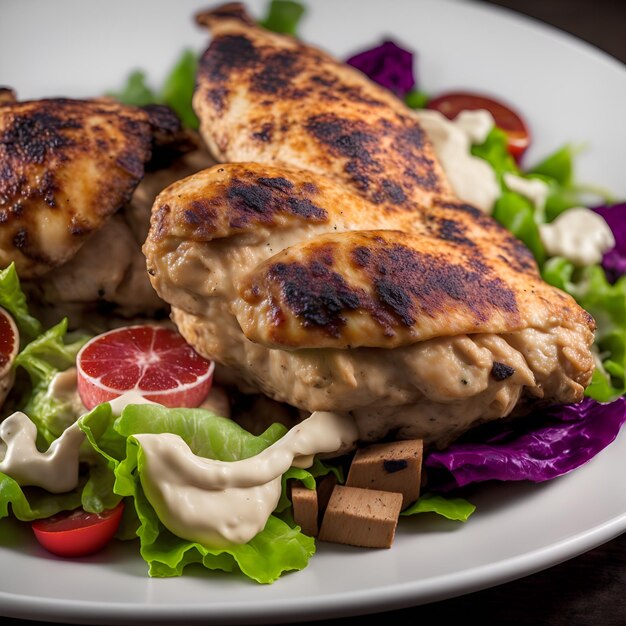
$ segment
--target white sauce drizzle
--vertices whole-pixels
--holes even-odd
[[[535,220],[539,223],[544,222],[544,212],[545,206],[549,193],[549,186],[545,181],[538,179],[532,179],[524,178],[512,173],[508,172],[503,175],[504,182],[509,189],[527,198],[533,203],[535,210]]]
[[[482,143],[494,125],[493,116],[486,110],[470,111],[462,111],[454,120],[450,120],[438,111],[421,109],[414,112],[428,137],[455,193],[461,200],[478,208],[486,213],[491,213],[494,205],[501,193],[500,185],[492,168],[486,161],[471,154],[471,143]]]
[[[293,428],[282,438],[254,457],[234,462],[217,461],[196,456],[179,436],[171,434],[148,434],[134,435],[143,450],[145,463],[141,481],[145,494],[166,527],[178,537],[216,547],[247,542],[262,530],[278,502],[281,491],[281,476],[293,464],[310,466],[314,454],[335,452],[346,445],[353,444],[359,436],[353,418],[328,412],[316,412]]]
[[[61,493],[73,490],[78,484],[79,449],[84,440],[84,435],[76,423],[66,429],[60,437],[53,442],[45,452],[39,452],[36,446],[37,427],[23,412],[15,412],[4,420],[0,425],[0,437],[6,444],[5,456],[0,463],[0,471],[15,479],[21,486],[39,486],[52,493]]]
[[[78,484],[79,454],[85,436],[76,422],[64,430],[61,436],[51,443],[47,451],[41,452],[36,448],[37,428],[27,415],[21,412],[15,412],[0,423],[0,438],[4,444],[4,456],[0,462],[0,471],[14,479],[22,486],[37,486],[45,489],[51,493],[62,493],[73,490]],[[119,416],[127,404],[151,403],[136,392],[128,392],[110,402],[114,414]],[[54,388],[65,393],[72,389],[72,371],[65,377],[53,379]],[[73,373],[74,379],[76,374],[75,369]]]
[[[585,207],[575,207],[567,210],[560,214],[552,223],[539,225],[540,238],[549,256],[562,256],[578,266],[588,266],[601,262],[603,253],[615,246],[615,240],[610,228],[602,216]]]

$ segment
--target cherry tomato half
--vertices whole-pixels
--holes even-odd
[[[117,506],[99,514],[86,512],[81,508],[71,511],[63,512],[48,518],[37,520],[32,523],[32,528],[37,539],[42,546],[53,554],[64,557],[79,557],[95,553],[105,547],[114,536],[120,524],[124,506],[123,499]]]
[[[530,144],[530,133],[526,124],[518,113],[507,104],[484,95],[470,92],[447,92],[432,99],[427,103],[426,108],[437,110],[450,119],[454,119],[462,110],[470,110],[485,109],[493,115],[496,126],[506,132],[508,139],[508,150],[518,162]]]

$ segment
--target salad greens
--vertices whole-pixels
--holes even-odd
[[[299,23],[306,11],[305,6],[302,4],[293,0],[272,0],[269,4],[267,15],[260,23],[263,27],[269,30],[280,33],[296,36]]]
[[[168,106],[177,113],[184,127],[196,130],[200,124],[192,106],[192,99],[198,62],[198,55],[188,48],[183,53],[167,75],[163,84],[160,88],[155,90],[149,85],[146,74],[141,70],[134,70],[129,76],[123,87],[118,91],[110,91],[105,94],[114,98],[125,104],[137,106],[145,106],[151,104],[160,104]]]

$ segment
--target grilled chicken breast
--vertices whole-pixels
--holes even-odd
[[[200,61],[193,104],[200,119],[202,136],[216,159],[222,162],[258,162],[309,170],[334,178],[346,188],[357,192],[382,210],[410,209],[416,211],[431,204],[434,197],[452,193],[422,128],[415,123],[411,111],[391,93],[375,84],[354,68],[338,62],[327,54],[294,38],[272,33],[258,26],[248,17],[240,4],[234,3],[198,15],[197,22],[210,28],[213,40]]]
[[[314,173],[251,163],[217,165],[177,182],[160,193],[153,208],[151,228],[143,248],[154,288],[173,307],[172,316],[180,331],[197,350],[226,368],[227,378],[245,391],[257,391],[306,411],[323,410],[349,411],[357,418],[363,440],[377,440],[391,431],[442,446],[478,422],[510,414],[523,398],[551,402],[575,402],[581,399],[592,372],[593,319],[568,295],[542,281],[528,249],[491,218],[462,203],[444,202],[430,209],[417,221],[412,211],[385,213],[373,210],[372,204],[332,180]]]
[[[168,307],[155,293],[147,276],[141,247],[148,230],[148,218],[139,219],[142,210],[148,214],[157,192],[179,177],[202,168],[191,167],[184,158],[174,158],[180,153],[201,152],[199,140],[194,143],[182,130],[177,116],[166,107],[154,106],[140,108],[123,105],[109,99],[93,100],[47,99],[19,103],[11,90],[4,90],[0,96],[0,268],[14,262],[33,309],[47,323],[54,323],[68,315],[72,327],[93,320],[98,311],[128,317],[153,314],[161,309],[167,314]],[[135,197],[140,181],[144,184],[139,194]]]
[[[245,15],[240,4],[230,4],[199,15],[199,22],[209,26],[214,36],[200,63],[194,102],[205,141],[221,164],[182,180],[161,192],[153,205],[150,231],[143,248],[154,288],[172,307],[172,318],[182,333],[200,353],[219,362],[222,381],[230,381],[244,391],[259,392],[304,411],[327,410],[350,412],[356,419],[363,441],[374,441],[392,434],[399,438],[424,438],[426,445],[443,447],[478,423],[522,412],[535,403],[568,403],[580,401],[592,375],[594,320],[568,295],[542,281],[531,252],[489,216],[455,198],[417,119],[400,101],[355,70],[292,38],[267,32]]]

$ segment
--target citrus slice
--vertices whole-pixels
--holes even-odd
[[[77,374],[78,392],[85,407],[90,410],[99,404],[115,399],[127,391],[134,390],[147,399],[169,407],[182,407],[193,408],[199,406],[211,389],[215,363],[197,354],[178,332],[168,328],[150,325],[136,325],[112,330],[94,337],[83,346],[77,356]]]
[[[0,406],[1,406],[13,385],[14,379],[14,370],[12,366],[19,349],[19,333],[16,325],[11,315],[4,309],[0,307]]]

